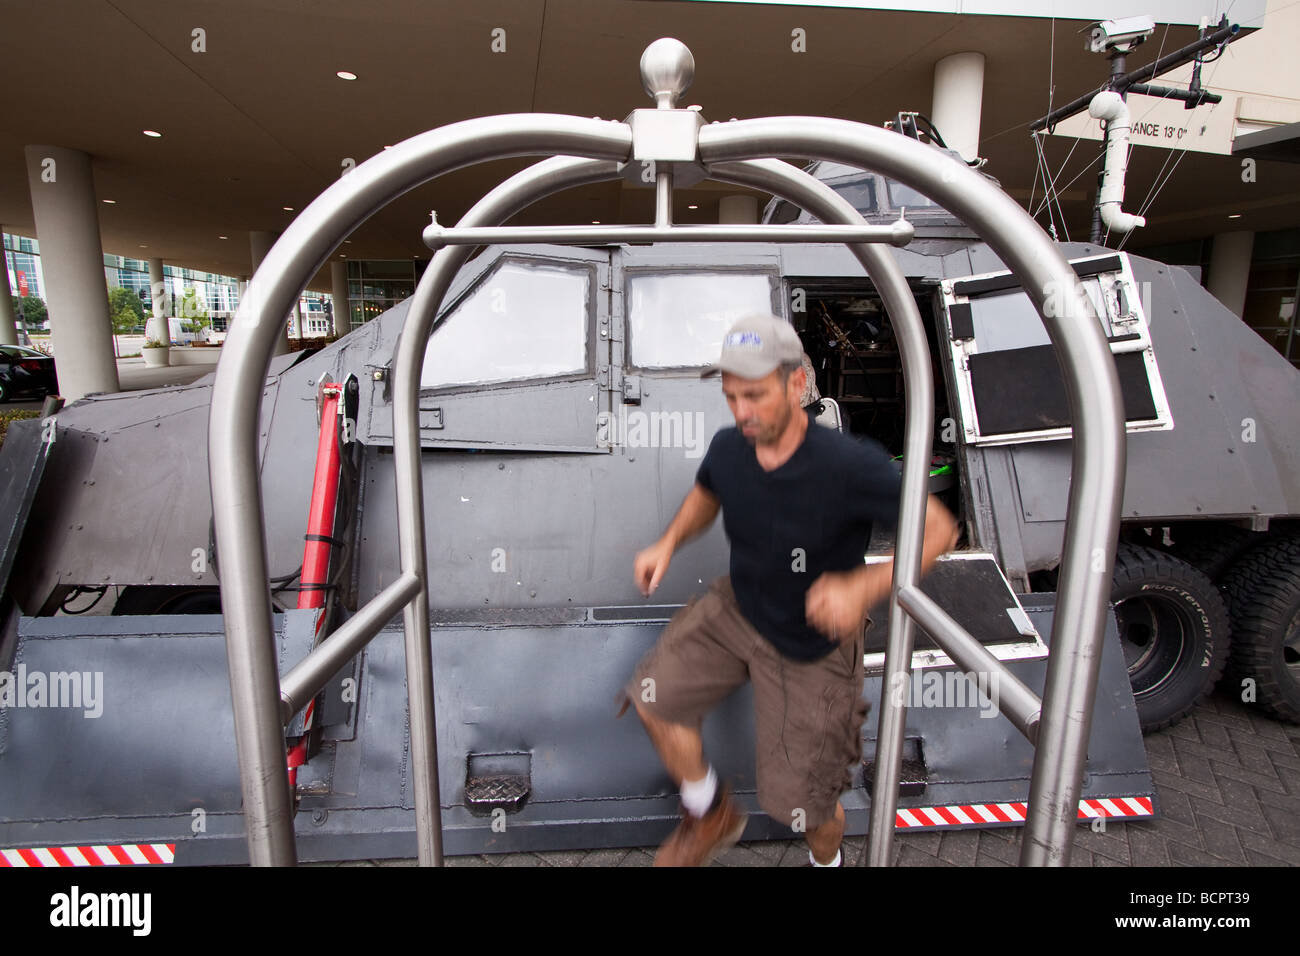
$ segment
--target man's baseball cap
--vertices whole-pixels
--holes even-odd
[[[764,378],[784,363],[800,365],[803,354],[802,344],[792,326],[782,318],[768,314],[757,314],[740,319],[728,331],[723,338],[720,361],[701,373],[701,379],[726,372],[748,379]]]

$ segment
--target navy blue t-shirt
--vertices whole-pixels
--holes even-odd
[[[786,657],[802,660],[819,660],[836,646],[805,620],[806,592],[823,572],[861,568],[874,522],[892,529],[897,519],[900,474],[881,445],[869,439],[860,440],[814,423],[811,414],[806,437],[788,461],[768,473],[759,465],[754,448],[735,426],[722,429],[715,435],[697,473],[696,481],[721,501],[725,531],[731,546],[730,576],[740,611]]]

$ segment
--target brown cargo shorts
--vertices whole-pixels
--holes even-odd
[[[810,663],[786,658],[755,630],[739,610],[728,576],[715,579],[706,595],[694,599],[674,616],[653,648],[645,655],[625,689],[628,698],[640,709],[665,721],[698,729],[705,715],[748,679],[753,684],[756,736],[756,774],[759,805],[771,818],[799,832],[811,831],[833,817],[838,797],[852,785],[851,769],[862,758],[860,730],[869,706],[862,696],[864,635],[843,642],[826,657]]]

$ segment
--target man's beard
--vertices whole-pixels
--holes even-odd
[[[757,434],[745,434],[741,425],[742,435],[752,446],[774,444],[784,432],[788,426],[792,416],[790,408],[786,405],[781,419],[766,434],[761,426]]]

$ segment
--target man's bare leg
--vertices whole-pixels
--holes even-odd
[[[656,853],[654,866],[702,866],[736,843],[745,828],[747,814],[730,799],[726,785],[719,782],[703,758],[701,738],[698,729],[669,722],[656,717],[638,704],[637,711],[667,771],[682,791],[683,821]]]
[[[665,721],[655,716],[638,701],[636,710],[661,760],[673,781],[680,787],[683,781],[699,781],[708,774],[708,766],[703,759],[701,735],[697,729]]]
[[[841,804],[837,801],[833,817],[806,834],[806,840],[814,858],[818,863],[829,864],[833,861],[842,841],[845,825],[845,815]]]

